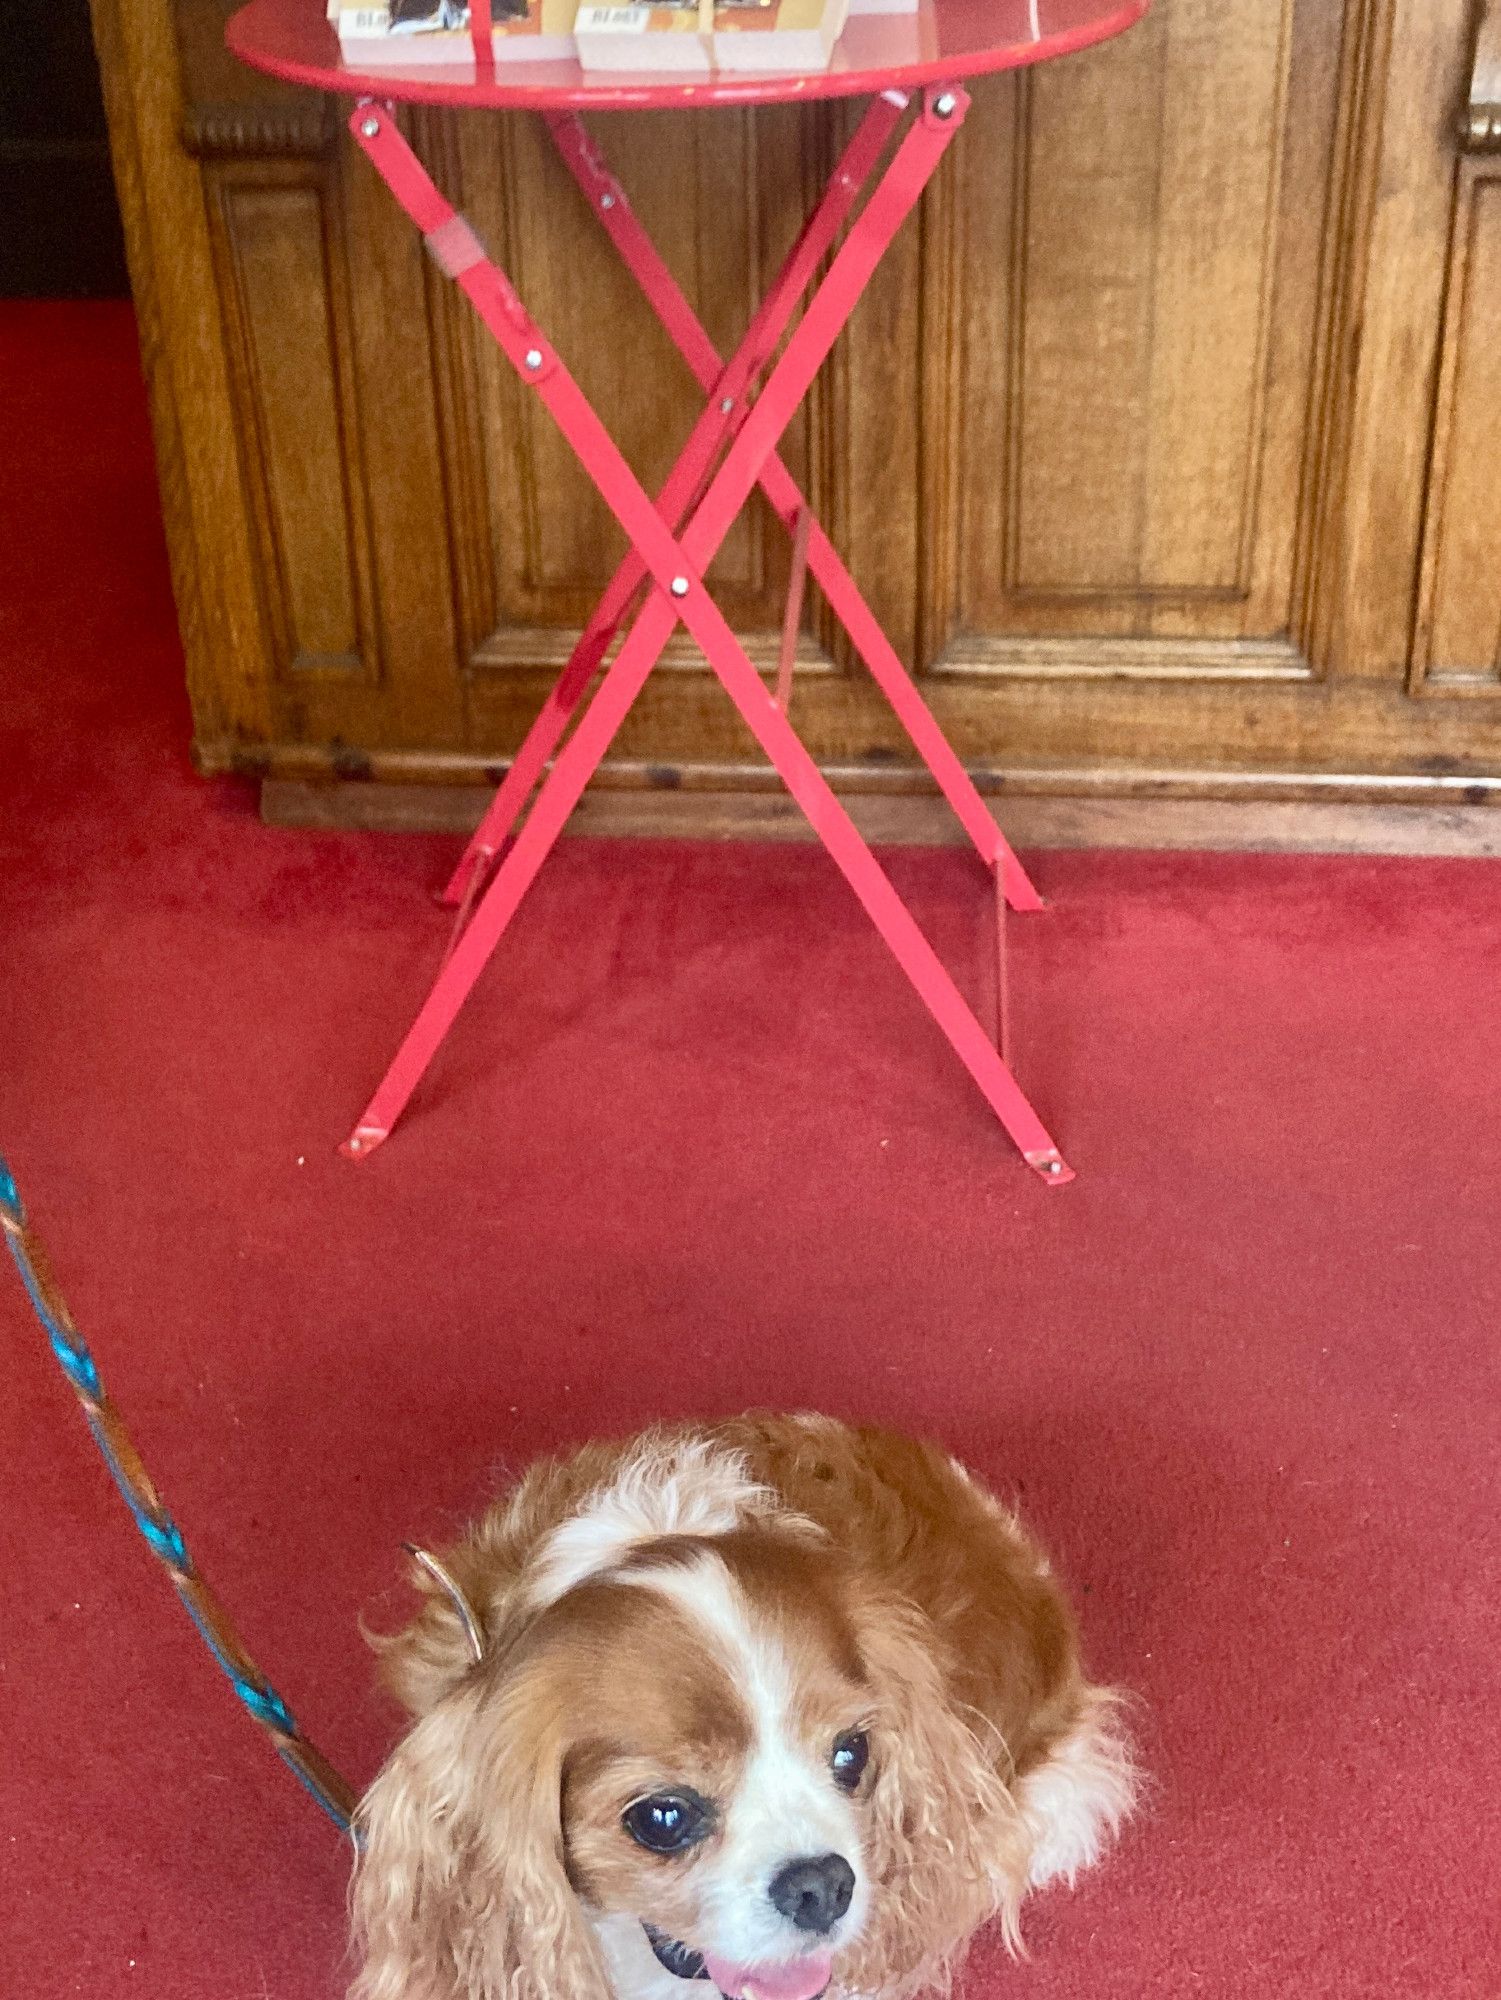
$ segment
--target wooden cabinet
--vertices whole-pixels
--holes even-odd
[[[787,456],[961,753],[991,787],[1021,794],[1486,802],[1501,789],[1501,0],[1159,0],[1146,21],[1106,49],[977,86],[965,133],[870,288],[788,440]],[[541,409],[519,388],[343,133],[339,106],[265,84],[223,54],[221,0],[92,0],[153,404],[201,765],[281,777],[485,782],[517,744],[623,541]],[[697,408],[691,384],[532,122],[419,111],[406,126],[435,175],[491,243],[650,483]],[[602,135],[640,211],[719,341],[731,343],[847,128],[847,107],[609,119]],[[678,647],[631,717],[601,780],[702,795],[706,815],[769,782],[753,744],[691,648]],[[809,603],[793,716],[820,762],[853,794],[921,794],[901,732],[828,629],[815,596]],[[731,620],[770,667],[788,562],[776,523],[752,509],[713,572]]]

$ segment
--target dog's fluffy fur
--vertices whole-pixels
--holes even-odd
[[[415,1579],[428,1601],[412,1625],[379,1645],[385,1681],[416,1719],[363,1800],[353,1900],[361,2000],[698,2000],[715,1990],[684,1975],[699,1954],[728,2000],[810,2000],[822,1980],[837,1995],[896,1997],[943,1981],[974,1930],[994,1918],[1014,1946],[1025,1893],[1093,1862],[1132,1804],[1133,1774],[1111,1695],[1082,1679],[1072,1616],[1046,1562],[1015,1519],[954,1460],[929,1445],[816,1417],[755,1416],[706,1427],[666,1430],[539,1464],[442,1559],[477,1617],[485,1650],[476,1663],[455,1606],[427,1574]],[[807,1858],[847,1862],[846,1907],[807,1929],[768,1895],[780,1871]],[[681,1853],[647,1851],[622,1820],[638,1800],[686,1795],[703,1828]],[[869,1761],[853,1786],[830,1765],[836,1744],[857,1742]],[[677,1970],[660,1963],[646,1927],[680,1947]]]

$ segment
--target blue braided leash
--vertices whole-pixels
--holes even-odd
[[[226,1612],[195,1566],[181,1532],[162,1502],[102,1382],[95,1361],[58,1290],[28,1220],[11,1169],[0,1156],[0,1226],[34,1310],[47,1335],[54,1356],[75,1391],[93,1439],[142,1537],[168,1572],[189,1617],[247,1713],[268,1733],[279,1756],[342,1832],[350,1829],[355,1806],[354,1790],[301,1731],[287,1705],[251,1659]]]

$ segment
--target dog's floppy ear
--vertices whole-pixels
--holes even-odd
[[[364,1962],[350,2000],[610,2000],[609,1984],[594,1936],[566,1877],[561,1822],[563,1723],[537,1674],[503,1675],[493,1667],[478,1672],[433,1707],[399,1744],[361,1803],[355,1823],[362,1842],[352,1890],[353,1933]]]
[[[920,1613],[906,1604],[872,1600],[858,1620],[859,1645],[875,1694],[869,1864],[879,1886],[869,1930],[853,1949],[845,1980],[853,1991],[899,1993],[944,1983],[975,1928],[998,1916],[1010,1946],[1017,1944],[1016,1913],[1026,1886],[1028,1842],[1019,1812],[1000,1774],[1006,1747],[989,1738],[983,1720],[956,1707],[950,1696],[931,1629]]]
[[[411,1581],[423,1600],[419,1614],[398,1631],[382,1634],[362,1626],[363,1635],[380,1661],[380,1678],[390,1693],[413,1715],[423,1715],[465,1679],[490,1637],[482,1620],[489,1609],[482,1595],[483,1569],[472,1543],[461,1544],[440,1559],[409,1543],[403,1545],[412,1562]]]

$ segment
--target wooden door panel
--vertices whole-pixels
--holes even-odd
[[[950,646],[955,662],[985,660],[968,638],[1263,639],[1286,633],[1299,517],[1300,468],[1313,369],[1323,225],[1330,187],[1341,21],[1326,8],[1268,0],[1227,13],[1210,0],[1167,0],[1129,37],[1086,58],[1023,78],[983,102],[965,161],[963,451],[956,454],[954,503],[960,519]],[[1043,650],[1033,664],[1048,672],[1055,655]]]
[[[1094,64],[1018,82],[1012,112],[1021,128],[1011,251],[1015,310],[1010,377],[1015,445],[1002,489],[1011,518],[1004,524],[1007,594],[1037,599],[1119,593],[1151,598],[1241,593],[1263,373],[1262,350],[1285,65],[1286,19],[1246,10],[1227,21],[1223,9],[1180,0]],[[1223,97],[1232,91],[1238,116],[1224,119]]]
[[[361,426],[350,420],[348,329],[331,287],[323,173],[301,165],[231,171],[215,178],[211,221],[218,254],[247,495],[255,524],[264,601],[277,679],[316,674],[379,679],[369,595],[368,524],[363,513],[357,452]]]

